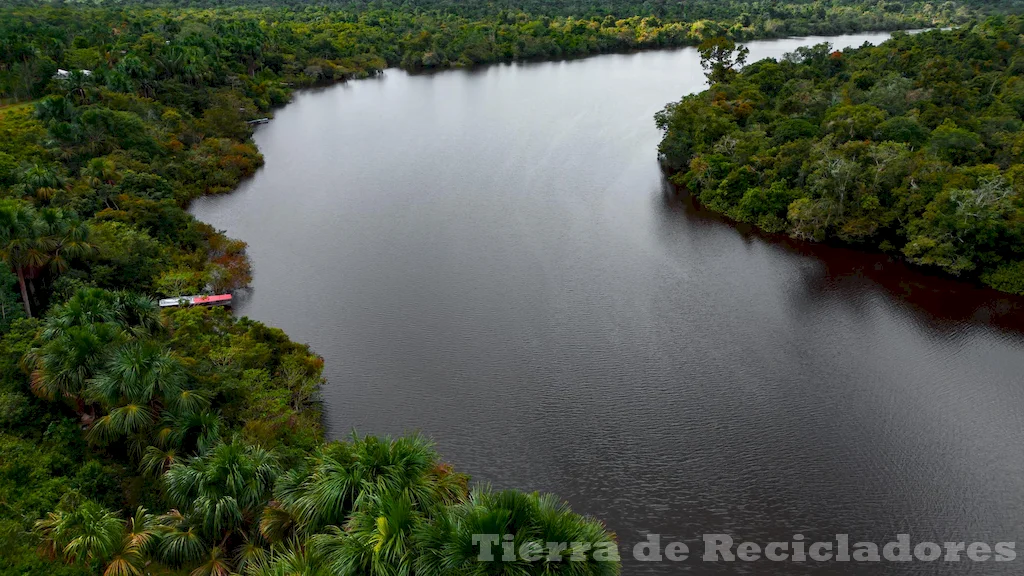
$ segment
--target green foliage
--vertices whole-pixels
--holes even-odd
[[[222,443],[213,447],[206,453],[186,461],[174,463],[163,477],[168,502],[185,515],[182,524],[198,528],[201,535],[211,541],[224,541],[237,531],[244,533],[247,518],[252,519],[267,504],[279,470],[275,456],[259,447],[246,445],[238,438],[228,443]],[[167,559],[176,565],[187,559],[173,556]]]
[[[94,236],[100,255],[89,264],[90,277],[99,286],[109,288],[128,286],[146,292],[151,292],[153,279],[161,274],[168,264],[168,258],[162,245],[147,233],[120,222],[101,222],[94,227]]]
[[[708,80],[712,85],[732,79],[746,62],[749,51],[746,47],[738,47],[734,41],[723,37],[706,38],[697,48],[701,56],[701,62]]]
[[[936,128],[931,135],[930,144],[934,153],[941,158],[947,161],[957,165],[977,163],[979,159],[978,153],[982,146],[979,136],[971,131],[957,127],[954,121],[946,119],[943,124]]]
[[[905,116],[898,116],[889,119],[879,124],[874,134],[875,139],[884,142],[888,141],[892,142],[905,143],[917,148],[922,146],[929,141],[930,134],[913,118]]]
[[[755,219],[765,216],[785,217],[788,208],[791,202],[796,199],[797,193],[787,188],[783,182],[775,182],[766,190],[760,187],[748,188],[738,203],[738,207],[741,213]]]
[[[464,573],[498,574],[521,573],[535,573],[536,564],[519,559],[510,562],[503,559],[501,543],[507,535],[511,536],[517,550],[530,545],[536,557],[547,558],[553,556],[564,560],[545,564],[552,574],[617,575],[618,549],[600,522],[570,512],[565,504],[550,495],[528,494],[512,491],[494,492],[488,489],[480,489],[473,492],[467,501],[449,509],[440,519],[419,531],[419,540],[426,552],[418,557],[416,564],[417,573],[431,574]],[[498,540],[490,540],[489,556],[494,560],[485,564],[478,560],[479,548],[472,545],[474,536],[496,535]],[[551,549],[548,542],[589,543],[587,549]],[[575,557],[573,562],[564,561]]]
[[[102,566],[113,557],[121,542],[124,529],[124,522],[111,512],[93,501],[76,502],[51,513],[36,523],[36,529],[40,534],[44,545],[52,557],[63,558],[66,562],[95,566]]]
[[[1019,261],[1013,263],[1000,266],[989,272],[982,275],[982,281],[998,290],[1015,294],[1024,295],[1024,261]]]
[[[774,141],[779,144],[784,144],[796,140],[816,138],[820,133],[820,129],[817,125],[813,124],[802,118],[786,118],[780,120],[774,124],[771,130],[772,136]]]
[[[779,61],[761,61],[718,81],[707,91],[670,104],[654,118],[665,135],[658,149],[674,183],[687,187],[707,206],[770,231],[816,241],[835,240],[898,251],[911,262],[983,281],[1005,291],[1018,292],[1019,263],[1024,260],[1024,202],[1020,160],[1024,145],[1024,118],[1021,114],[1022,72],[1014,62],[1024,61],[1024,51],[1018,39],[1024,31],[1024,20],[1014,15],[958,29],[910,35],[898,34],[883,45],[836,52],[826,45],[798,50]]]
[[[22,297],[22,301],[26,315],[31,315],[33,306],[27,286],[35,286],[34,278],[47,272],[53,276],[67,272],[79,258],[92,254],[95,248],[91,241],[91,226],[80,221],[76,213],[52,207],[37,209],[20,200],[0,200],[0,256],[8,268],[15,270]]]
[[[685,98],[656,117],[667,134],[660,150],[676,182],[690,187],[708,204],[766,229],[819,238],[888,242],[916,261],[976,273],[997,287],[1019,291],[1020,173],[1010,167],[1024,147],[1017,19],[987,29],[897,38],[891,46],[835,56],[827,47],[805,48],[783,61],[745,64],[744,39],[961,24],[977,14],[1010,9],[1006,2],[772,2],[756,8],[743,2],[626,3],[523,0],[516,8],[462,0],[419,0],[403,6],[338,0],[325,7],[292,2],[224,8],[89,3],[43,6],[14,2],[0,9],[0,442],[0,572],[15,574],[138,574],[170,567],[196,574],[415,574],[490,573],[507,569],[524,574],[617,574],[617,557],[569,563],[479,563],[471,539],[473,533],[514,534],[517,541],[614,542],[600,522],[578,516],[552,496],[468,489],[468,478],[451,470],[423,438],[358,438],[324,444],[319,402],[323,360],[276,329],[214,309],[156,310],[151,297],[236,289],[250,281],[244,246],[195,221],[184,209],[197,196],[231,191],[263,163],[246,123],[287,102],[293,88],[376,75],[389,65],[418,70],[699,44],[716,91]],[[34,554],[40,542],[55,561]]]
[[[134,94],[174,104],[204,118],[204,128],[223,137],[242,136],[239,101],[264,111],[286,101],[288,90],[280,84],[307,85],[370,76],[389,66],[417,69],[452,67],[502,61],[574,57],[629,49],[695,46],[715,37],[737,42],[747,39],[843,33],[868,29],[905,29],[964,23],[973,16],[1014,10],[1006,1],[984,0],[939,3],[911,0],[894,3],[900,10],[882,10],[873,2],[846,0],[811,5],[801,0],[782,0],[756,6],[740,1],[697,0],[683,3],[526,1],[512,5],[451,0],[419,0],[407,4],[338,0],[316,7],[302,1],[256,3],[241,0],[191,3],[186,7],[164,8],[148,5],[125,9],[116,2],[95,2],[70,8],[13,7],[4,12],[0,34],[8,48],[0,58],[0,98],[30,99],[55,89],[81,103],[98,91]],[[108,128],[135,122],[127,116],[102,112],[96,121]],[[250,5],[242,8],[213,10],[208,7],[234,3]],[[150,146],[146,131],[138,133],[139,145]],[[65,76],[52,78],[58,68],[69,71]],[[211,93],[202,87],[231,88]]]
[[[16,320],[25,316],[24,310],[18,292],[18,279],[10,270],[6,263],[0,262],[0,335],[6,333],[10,328],[12,323]]]
[[[174,190],[171,184],[164,178],[155,174],[143,173],[128,170],[120,179],[117,189],[117,193],[150,200],[165,200],[174,198]]]

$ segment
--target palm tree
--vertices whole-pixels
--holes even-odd
[[[28,167],[22,175],[21,180],[28,190],[40,200],[46,202],[52,200],[59,190],[65,187],[65,181],[60,175],[54,167],[46,165],[36,162]]]
[[[267,508],[262,527],[264,536],[273,542],[290,533],[295,527],[305,534],[315,533],[330,525],[340,526],[345,522],[364,484],[362,472],[354,467],[355,459],[350,444],[333,442],[318,447],[312,455],[306,458],[305,467],[290,472],[282,476],[276,491],[278,502]]]
[[[125,523],[114,514],[95,502],[88,500],[69,511],[51,512],[43,519],[36,522],[35,529],[41,536],[43,548],[51,558],[61,558],[70,563],[85,563],[104,562],[114,556],[123,540]]]
[[[394,439],[388,436],[381,438],[370,436],[354,439],[353,444],[357,467],[362,470],[365,477],[362,497],[368,499],[385,494],[407,493],[414,505],[424,510],[430,510],[437,506],[454,503],[464,498],[468,490],[468,477],[453,471],[449,466],[439,463],[439,456],[430,440],[418,434]]]
[[[223,427],[223,422],[219,415],[206,411],[202,411],[191,413],[182,411],[180,412],[165,412],[155,438],[157,445],[165,448],[170,446],[175,447],[182,453],[192,453],[205,454],[220,442],[220,432]]]
[[[354,438],[351,443],[332,442],[319,448],[306,460],[304,466],[282,476],[275,493],[278,500],[267,510],[265,517],[266,536],[269,540],[288,533],[279,527],[291,521],[300,535],[316,534],[328,526],[343,526],[351,514],[362,507],[375,505],[384,496],[405,495],[418,512],[427,513],[440,506],[460,501],[466,495],[468,478],[438,463],[438,455],[429,441],[418,435],[394,439],[372,437]]]
[[[250,574],[259,568],[268,564],[271,559],[271,554],[265,542],[259,537],[258,533],[251,534],[246,533],[242,535],[242,542],[237,548],[233,559],[236,571],[241,574]]]
[[[89,432],[90,439],[104,443],[127,436],[129,449],[134,458],[141,459],[153,438],[152,434],[160,416],[166,406],[182,407],[187,410],[204,407],[205,396],[186,389],[187,376],[182,365],[166,348],[150,340],[134,340],[121,345],[110,356],[103,368],[89,383],[88,392],[90,398],[98,402],[108,413],[95,421]]]
[[[551,495],[528,494],[512,490],[493,492],[486,487],[473,492],[467,501],[448,508],[438,514],[416,532],[416,543],[419,552],[415,561],[415,573],[419,576],[441,576],[447,574],[469,573],[483,575],[530,574],[589,576],[615,576],[620,572],[615,538],[599,521],[573,513],[564,502]],[[490,561],[480,561],[480,535],[493,535]],[[533,561],[518,555],[524,545],[533,545],[535,550],[545,561]],[[514,559],[504,559],[503,544],[507,536],[516,552]],[[547,546],[548,542],[565,543],[571,547],[556,552]],[[554,552],[561,560],[553,562],[545,560]],[[571,548],[572,543],[588,544],[577,551]],[[592,550],[604,551],[595,555]]]
[[[344,530],[334,528],[323,534],[313,536],[310,543],[315,552],[324,559],[324,564],[334,574],[377,576],[389,576],[393,574],[411,574],[416,557],[419,553],[414,538],[415,533],[422,529],[425,518],[424,514],[416,509],[408,494],[400,493],[374,497],[372,503],[366,504],[351,517]]]
[[[27,316],[31,316],[28,281],[40,270],[48,264],[55,273],[65,273],[73,259],[85,256],[95,251],[96,247],[89,241],[90,227],[80,221],[74,212],[65,212],[59,209],[45,208],[38,211],[23,202],[5,200],[0,202],[0,256],[17,275]]]
[[[291,541],[285,546],[277,546],[271,556],[257,563],[253,563],[247,570],[247,576],[337,576],[336,572],[329,571],[320,557],[317,556],[310,546],[306,546],[297,541]]]
[[[47,255],[47,264],[56,274],[65,273],[69,268],[72,260],[92,254],[97,251],[96,245],[90,242],[91,230],[89,225],[79,220],[74,212],[66,213],[61,209],[45,208],[38,211],[38,215],[42,234],[39,240],[40,247]]]
[[[175,448],[162,449],[156,446],[150,445],[145,448],[139,466],[140,470],[144,475],[158,477],[168,470],[173,464],[179,460],[179,453]]]
[[[155,59],[159,77],[165,79],[173,79],[179,74],[183,66],[185,55],[181,48],[177,46],[171,46],[162,51]]]
[[[74,399],[79,416],[85,416],[87,389],[94,388],[90,381],[107,367],[108,354],[127,341],[132,333],[145,334],[159,325],[155,307],[151,302],[144,303],[131,294],[111,292],[101,289],[89,288],[78,290],[65,304],[54,307],[48,315],[41,332],[43,345],[30,351],[25,362],[32,367],[32,388],[39,395],[47,398],[64,397]],[[146,376],[152,380],[152,374]]]
[[[172,465],[163,478],[165,490],[170,503],[183,511],[191,526],[197,527],[200,535],[218,542],[223,550],[235,533],[245,533],[245,528],[253,523],[269,498],[279,471],[275,456],[261,447],[248,445],[236,438],[229,443],[220,443],[205,454]]]
[[[35,105],[35,116],[44,123],[59,122],[68,122],[74,119],[76,112],[75,108],[70,100],[62,96],[56,95],[49,95],[38,101]]]
[[[30,206],[21,201],[3,200],[0,204],[0,256],[17,275],[25,312],[28,317],[32,317],[31,306],[26,281],[27,272],[43,266],[47,260],[45,252],[39,249],[38,239],[42,234],[35,212]]]
[[[234,573],[232,566],[232,560],[220,546],[214,546],[206,553],[201,564],[189,574],[192,576],[229,576]]]
[[[80,171],[81,174],[91,186],[95,187],[105,184],[112,187],[121,177],[117,170],[117,167],[114,161],[107,157],[101,157],[99,158],[92,158]]]
[[[161,327],[158,307],[152,300],[131,292],[117,292],[96,288],[85,288],[78,290],[66,303],[54,307],[48,315],[42,331],[42,337],[44,341],[55,339],[71,327],[79,327],[93,329],[102,324],[109,324],[129,335],[140,337],[156,333]]]
[[[138,507],[133,515],[128,521],[126,529],[126,540],[128,544],[141,553],[146,554],[152,552],[157,542],[157,518],[153,515],[148,513],[146,509],[142,507]]]
[[[160,311],[155,301],[148,297],[134,292],[124,291],[116,291],[111,294],[111,308],[114,321],[136,337],[141,337],[158,334],[163,328],[160,316]]]
[[[125,533],[119,548],[113,555],[102,576],[142,576],[146,563],[146,558],[155,550],[158,539],[156,518],[142,507],[138,507],[127,523]]]
[[[157,519],[160,529],[160,538],[156,553],[161,560],[171,566],[181,566],[199,561],[210,547],[207,542],[201,535],[198,527],[193,524],[186,516],[176,509],[171,510]]]
[[[312,555],[329,574],[371,575],[410,574],[417,556],[416,535],[431,516],[441,513],[447,506],[463,501],[467,494],[467,478],[438,463],[438,455],[429,441],[419,435],[397,438],[353,437],[352,443],[333,442],[322,446],[307,458],[304,465],[282,476],[275,492],[276,499],[265,508],[260,527],[262,535],[270,542],[281,542],[289,538],[309,538]]]
[[[153,79],[153,71],[138,57],[133,54],[129,54],[120,60],[115,69],[138,83],[142,96],[148,98],[153,98],[155,94],[155,85]]]
[[[133,340],[119,347],[112,355],[101,373],[92,380],[90,390],[94,397],[107,406],[166,404],[168,398],[179,398],[188,381],[184,368],[168,349],[157,343],[149,340]]]
[[[156,306],[152,301],[134,294],[89,288],[77,291],[66,303],[53,307],[41,330],[42,346],[31,350],[24,361],[32,368],[32,388],[39,395],[47,398],[64,397],[72,399],[80,416],[86,415],[86,400],[102,401],[107,409],[123,409],[107,417],[92,434],[96,437],[123,435],[140,431],[146,419],[155,422],[164,406],[187,412],[208,407],[208,399],[200,393],[186,390],[184,370],[177,361],[158,345],[133,341],[133,337],[146,337],[162,328]],[[110,426],[117,423],[119,430]]]
[[[99,323],[91,326],[70,326],[43,343],[42,347],[31,350],[26,358],[26,363],[33,367],[31,382],[32,391],[44,398],[68,398],[72,400],[80,417],[87,415],[86,402],[88,383],[104,364],[111,346],[124,339],[124,333],[115,325],[108,323]]]
[[[58,82],[61,89],[66,95],[76,99],[80,104],[86,100],[86,88],[91,86],[93,82],[92,76],[85,73],[79,70],[71,70],[67,76]]]

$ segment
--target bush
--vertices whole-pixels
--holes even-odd
[[[21,422],[23,418],[27,415],[29,406],[29,399],[25,395],[14,392],[0,392],[0,428],[8,429],[12,428]]]
[[[771,131],[773,142],[777,145],[806,138],[815,138],[820,135],[820,131],[819,127],[803,119],[797,118],[790,118],[779,122]]]
[[[998,290],[1015,294],[1024,295],[1024,260],[1003,265],[992,271],[982,274],[981,279],[984,283]]]

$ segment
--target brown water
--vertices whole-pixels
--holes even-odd
[[[1024,308],[1023,301],[917,272],[882,256],[758,237],[704,212],[670,193],[658,169],[653,114],[667,102],[704,87],[698,56],[691,49],[413,76],[391,69],[382,78],[301,93],[255,136],[267,165],[235,194],[196,201],[194,214],[248,243],[255,270],[254,288],[237,312],[285,329],[295,340],[308,342],[327,359],[326,413],[332,435],[421,431],[435,439],[446,460],[494,486],[557,492],[579,510],[605,519],[623,544],[626,574],[695,572],[997,574],[1019,574],[1021,562],[860,565],[828,563],[637,564],[630,550],[649,530],[699,549],[701,534],[719,532],[762,543],[800,533],[826,541],[838,533],[882,544],[904,531],[919,541],[1024,541]],[[752,58],[782,55],[817,38],[751,43]],[[883,34],[830,38],[839,48],[884,39]]]

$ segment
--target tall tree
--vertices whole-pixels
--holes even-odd
[[[16,274],[26,315],[32,317],[32,312],[26,280],[27,271],[41,267],[46,263],[46,254],[41,249],[38,241],[43,232],[34,210],[23,202],[12,200],[2,200],[0,204],[0,256]]]
[[[230,442],[217,444],[207,452],[186,461],[173,464],[164,477],[164,484],[168,500],[181,511],[181,518],[174,523],[174,537],[189,544],[188,554],[192,555],[197,542],[203,542],[203,555],[220,558],[217,549],[224,550],[243,542],[248,529],[257,521],[259,513],[269,498],[279,470],[275,455],[257,446],[248,445],[237,437]]]
[[[698,47],[701,58],[701,63],[709,82],[713,85],[717,83],[725,82],[734,77],[745,63],[749,54],[749,49],[745,47],[737,48],[737,44],[729,38],[719,36],[704,40]]]
[[[65,510],[49,513],[47,517],[37,522],[35,526],[49,555],[70,562],[85,564],[103,564],[114,556],[122,543],[124,537],[125,523],[113,513],[94,502],[89,500],[69,506]]]

